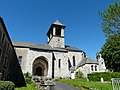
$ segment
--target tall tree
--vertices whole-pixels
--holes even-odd
[[[101,24],[102,29],[104,33],[108,38],[106,41],[106,42],[101,49],[100,53],[101,53],[103,58],[104,58],[106,66],[106,68],[113,71],[117,71],[120,72],[120,0],[116,0],[115,2],[107,7],[107,9],[102,12],[99,12],[100,15],[103,20],[103,22]]]
[[[104,12],[99,12],[99,14],[103,20],[103,22],[101,24],[102,29],[105,35],[109,37],[110,36],[114,34],[120,34],[120,0],[115,1],[113,4],[112,4],[107,7],[107,10],[102,11]]]
[[[106,42],[101,49],[100,54],[101,52],[102,56],[104,59],[106,66],[106,68],[112,71],[115,71],[120,72],[120,34],[116,34],[111,36],[107,39],[107,41]]]

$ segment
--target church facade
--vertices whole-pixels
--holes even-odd
[[[75,70],[77,70],[78,66],[80,67],[80,63],[84,58],[85,60],[86,56],[85,52],[75,47],[70,46],[66,46],[65,43],[64,30],[66,26],[61,23],[57,20],[50,26],[50,27],[47,33],[48,40],[46,44],[38,44],[22,42],[13,42],[13,43],[16,53],[18,57],[19,62],[21,66],[23,73],[29,72],[32,76],[43,76],[52,78],[63,77],[61,78],[71,77],[72,73],[75,73]],[[96,64],[96,68],[98,68],[98,63],[94,63],[92,64]],[[98,69],[97,71],[99,71]]]

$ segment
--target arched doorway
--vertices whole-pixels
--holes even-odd
[[[42,56],[37,58],[36,58],[33,63],[33,75],[36,76],[47,76],[48,72],[48,63],[46,58]]]
[[[43,71],[41,67],[37,67],[36,70],[35,75],[39,76],[43,76]]]
[[[38,76],[43,76],[47,74],[45,73],[47,73],[45,69],[46,69],[45,65],[42,64],[42,63],[35,61],[38,63],[34,64],[33,69],[33,75]]]

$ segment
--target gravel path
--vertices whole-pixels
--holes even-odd
[[[74,87],[67,84],[62,83],[58,82],[56,82],[56,85],[51,87],[50,86],[50,90],[81,90],[79,89]]]

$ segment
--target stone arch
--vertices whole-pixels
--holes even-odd
[[[39,56],[41,57],[38,57],[34,60],[33,65],[33,67],[32,72],[33,76],[47,76],[48,72],[48,63],[47,59],[43,56]]]

